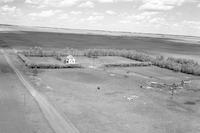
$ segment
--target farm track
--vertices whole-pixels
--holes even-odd
[[[27,89],[37,102],[43,113],[45,117],[48,121],[50,125],[55,132],[56,133],[79,133],[78,129],[65,117],[65,120],[62,116],[51,104],[51,103],[48,102],[45,97],[32,87],[25,79],[22,75],[20,71],[15,67],[9,58],[6,53],[2,48],[1,51],[3,54],[6,60],[9,65],[14,71],[20,80]]]

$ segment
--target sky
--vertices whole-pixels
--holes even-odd
[[[64,28],[79,29],[104,30],[115,31],[141,32],[148,33],[175,34],[188,35],[200,36],[200,0],[0,0],[0,24],[9,24],[31,26],[58,27]]]

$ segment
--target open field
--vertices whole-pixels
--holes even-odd
[[[27,75],[34,86],[49,99],[64,116],[70,119],[73,124],[78,128],[81,133],[99,133],[103,132],[108,133],[130,133],[134,132],[149,133],[196,133],[200,132],[199,117],[200,110],[199,109],[200,102],[198,93],[200,90],[197,84],[200,78],[180,73],[175,73],[171,71],[155,67],[146,67],[144,68],[120,68],[101,70],[91,69],[47,70],[49,71],[44,70],[39,73],[37,77],[32,77],[31,75]],[[150,81],[164,82],[170,84],[175,82],[179,82],[183,79],[189,79],[194,78],[194,82],[191,88],[186,88],[182,90],[177,90],[172,100],[171,98],[169,88],[159,89],[155,88],[152,89],[140,88],[141,85],[145,86],[146,83]]]
[[[39,57],[28,57],[28,59],[35,63],[45,63],[58,64],[63,65],[64,63],[60,61],[55,59],[56,58],[50,57],[41,57],[43,58]]]
[[[96,58],[90,58],[82,56],[77,56],[79,57],[75,57],[77,62],[78,63],[85,67],[100,67],[104,65],[112,63],[115,64],[124,64],[135,63],[139,63],[139,61],[136,61],[121,57],[117,56],[99,56]]]
[[[200,52],[200,37],[184,36],[169,35],[149,34],[131,33],[127,33],[99,31],[75,30],[65,29],[47,28],[37,27],[3,26],[1,24],[0,39],[0,47],[8,47],[22,49],[37,46],[48,48],[52,48],[61,49],[68,47],[81,49],[90,48],[109,48],[128,49],[132,49],[154,55],[163,55],[179,57],[184,58],[186,54],[188,58],[192,58],[199,62],[198,58],[200,55],[199,50]]]
[[[49,112],[54,112],[51,116],[56,112],[63,121],[59,123],[63,129],[62,122],[67,123],[81,133],[183,133],[200,133],[200,77],[173,71],[154,66],[140,67],[123,67],[109,68],[99,67],[106,64],[141,63],[137,61],[120,56],[100,56],[92,58],[85,56],[75,56],[76,62],[85,68],[67,69],[38,69],[36,74],[33,70],[25,66],[14,51],[16,49],[21,50],[35,46],[39,46],[56,51],[69,47],[80,49],[93,48],[106,48],[136,50],[148,54],[153,57],[159,55],[178,57],[184,57],[198,61],[200,47],[198,37],[191,37],[167,35],[116,33],[95,31],[91,32],[87,31],[56,29],[10,26],[4,26],[4,31],[0,31],[0,47],[6,51],[10,59],[14,65],[35,90],[47,100],[48,105],[54,109]],[[0,96],[4,104],[0,104],[0,117],[8,121],[8,123],[0,123],[0,132],[7,130],[11,132],[15,129],[19,129],[23,132],[27,132],[52,133],[52,129],[51,122],[55,123],[54,117],[46,118],[41,105],[36,103],[35,98],[31,96],[23,85],[19,82],[15,73],[8,65],[2,54],[0,54],[0,76],[3,87],[0,87],[0,94],[5,94]],[[36,63],[53,63],[57,64],[62,63],[54,57],[26,57],[30,60]],[[164,87],[153,87],[149,85],[152,83],[159,83],[165,85]],[[182,87],[172,91],[170,87],[174,84]],[[189,81],[189,84],[180,86],[182,80]],[[9,128],[9,124],[16,125],[13,129]],[[26,103],[23,96],[23,95],[26,94]],[[9,110],[7,108],[8,104]]]
[[[196,43],[192,41],[179,42],[175,41],[170,41],[177,37],[180,41],[181,38],[185,39],[186,38],[192,38],[192,37],[180,36],[173,36],[173,35],[166,37],[161,37],[161,35],[157,36],[153,34],[151,35],[142,34],[130,36],[119,36],[121,35],[115,36],[102,35],[90,34],[82,34],[83,31],[79,30],[79,33],[74,33],[69,31],[68,33],[59,31],[59,29],[55,29],[47,28],[45,30],[39,29],[41,30],[35,30],[38,28],[26,28],[22,27],[10,26],[9,28],[15,31],[0,31],[0,47],[16,47],[20,48],[37,46],[53,48],[63,48],[67,47],[78,48],[111,48],[130,49],[134,49],[144,51],[151,51],[166,52],[184,54],[192,55],[194,54],[199,55],[200,47],[199,43],[200,39],[199,37],[195,37]],[[54,30],[54,32],[51,31]]]
[[[75,56],[76,62],[79,64],[85,64],[90,65],[94,64],[96,66],[100,66],[104,64],[115,63],[134,63],[138,62],[139,64],[139,61],[136,61],[121,57],[115,56],[100,56],[96,58],[90,58],[82,56]],[[29,58],[32,62],[39,63],[49,63],[56,64],[54,63],[59,64],[65,64],[61,61],[55,59],[57,58],[53,57],[28,57],[28,60]]]
[[[65,118],[69,119],[81,133],[99,133],[103,132],[108,133],[130,133],[134,132],[151,133],[189,133],[187,132],[196,133],[200,132],[199,117],[200,110],[199,107],[200,104],[199,95],[200,90],[198,81],[200,80],[198,76],[194,76],[190,75],[171,71],[153,66],[147,67],[112,68],[100,69],[94,69],[90,68],[80,69],[39,70],[38,76],[33,76],[31,72],[18,62],[16,65],[24,73],[26,77],[38,91],[46,96],[47,98],[63,116]],[[92,59],[87,57],[77,57],[78,62],[86,63],[86,65],[109,63],[113,62],[118,63],[122,62],[127,64],[131,60],[121,57],[113,57],[100,57]],[[191,85],[175,91],[173,98],[170,93],[170,89],[166,87],[164,88],[148,88],[148,82],[156,82],[168,84],[178,83],[182,80],[191,80]],[[17,60],[13,55],[13,61]],[[91,60],[95,61],[90,64]]]

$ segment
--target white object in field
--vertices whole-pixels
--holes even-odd
[[[53,90],[54,89],[49,86],[47,86],[45,87],[49,90]]]
[[[127,99],[129,101],[137,99],[139,96],[135,95],[130,95],[132,96],[126,96],[128,97],[125,96]]]
[[[89,66],[89,68],[95,68],[95,66]]]
[[[111,73],[110,76],[115,76],[115,74]]]
[[[156,82],[151,82],[151,84],[159,84]]]
[[[191,82],[191,80],[186,80],[182,82],[185,84],[190,84]]]
[[[146,89],[154,89],[152,87],[148,86],[147,85]]]
[[[75,59],[72,55],[68,55],[68,56],[64,58],[64,63],[67,64],[75,64]]]

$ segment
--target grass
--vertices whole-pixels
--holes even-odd
[[[82,68],[81,65],[77,64],[62,64],[64,65],[59,64],[45,63],[29,63],[31,64],[26,64],[26,66],[30,67],[28,68],[33,68],[48,69],[55,69],[70,68]]]
[[[151,64],[155,66],[172,70],[177,72],[181,72],[194,75],[200,75],[200,66],[197,62],[193,61],[195,60],[178,58],[168,57],[168,58],[161,56],[157,56],[157,57],[149,55],[145,53],[138,52],[134,50],[118,49],[84,49],[82,50],[70,48],[65,48],[64,50],[58,51],[43,51],[41,47],[36,47],[22,53],[27,56],[37,56],[42,57],[53,56],[57,59],[60,60],[61,56],[69,55],[69,54],[77,56],[86,56],[90,58],[93,58],[99,56],[118,56],[127,58],[133,60],[139,61],[145,63],[127,63],[123,64],[123,63],[107,65],[106,67],[116,66],[120,67],[137,66],[147,66]],[[43,63],[42,66],[44,66]],[[53,67],[55,67],[54,64]]]
[[[67,64],[55,63],[43,62],[39,62],[33,61],[31,60],[21,53],[18,53],[18,57],[23,61],[28,68],[33,68],[48,69],[54,69],[69,68],[81,68],[83,67],[79,64]]]
[[[16,32],[0,33],[0,40],[4,41],[6,43],[1,43],[0,46],[4,44],[5,44],[9,47],[19,48],[30,47],[38,46],[48,48],[60,48],[71,47],[79,49],[92,48],[105,48],[105,49],[109,48],[114,49],[112,48],[123,49],[131,49],[144,50],[161,52],[170,53],[179,53],[188,54],[193,54],[195,53],[199,55],[200,47],[199,45],[195,45],[186,43],[174,42],[169,41],[169,39],[165,38],[160,38],[136,36],[131,37],[127,36],[112,36],[94,35],[66,33],[63,33],[43,31],[39,32],[40,31],[34,31],[29,30],[31,31]],[[24,30],[20,27],[20,31]]]
[[[136,51],[132,50],[125,50],[107,49],[89,49],[85,51],[84,55],[87,56],[120,56],[134,60],[140,61],[143,62],[150,62],[154,65],[159,67],[169,69],[177,72],[181,72],[194,75],[200,75],[200,65],[196,62],[194,60],[188,59],[177,58],[169,57],[168,58],[161,56],[154,57],[146,54],[144,53],[140,53]],[[124,66],[119,64],[118,64],[117,66]],[[126,66],[128,65],[123,65]]]
[[[181,72],[194,75],[198,75],[199,77],[200,73],[200,65],[196,62],[193,60],[189,59],[175,58],[169,57],[166,59],[162,57],[157,57],[153,62],[154,65],[162,68],[165,68],[176,71],[177,72]]]
[[[108,64],[103,65],[106,67],[134,67],[139,66],[137,67],[144,66],[150,66],[153,64],[150,62],[140,62],[136,63],[122,63]]]

